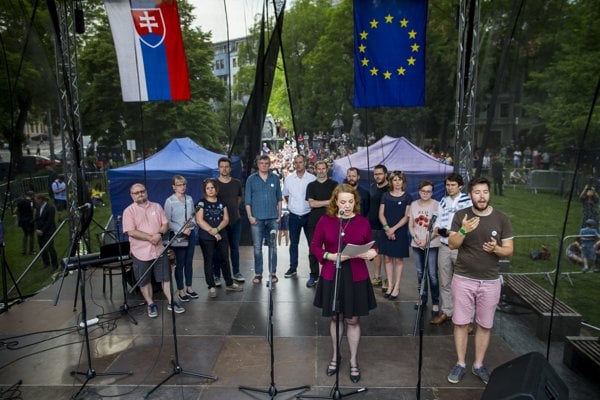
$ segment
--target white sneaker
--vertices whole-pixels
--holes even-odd
[[[212,298],[216,298],[217,296],[217,292],[215,287],[213,287],[209,289],[209,297]]]
[[[239,285],[236,283],[232,283],[232,285],[226,286],[226,291],[243,291],[243,288]]]

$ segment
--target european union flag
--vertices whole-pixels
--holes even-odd
[[[354,0],[354,42],[355,46],[354,59],[355,80],[354,107],[409,106],[423,106],[425,101],[425,39],[427,15],[427,0]]]

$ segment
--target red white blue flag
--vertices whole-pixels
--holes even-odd
[[[183,43],[176,0],[104,0],[113,36],[118,61],[123,100],[126,102],[164,100],[190,100],[190,92],[187,65]]]

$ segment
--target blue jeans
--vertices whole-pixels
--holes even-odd
[[[234,275],[240,272],[240,252],[239,248],[240,244],[242,229],[242,222],[240,218],[234,225],[230,224],[223,230],[220,232],[228,239],[232,273]],[[227,262],[227,260],[221,260],[219,252],[215,252],[214,266],[213,271],[215,277],[221,277],[221,270]]]
[[[255,225],[251,225],[251,232],[253,244],[254,258],[254,266],[255,274],[262,276],[263,270],[263,260],[262,247],[264,239],[268,237],[270,232],[273,230],[277,231],[278,225],[275,219],[270,219],[260,220],[256,219],[257,223]],[[270,266],[272,275],[276,273],[277,261],[277,250],[275,246],[273,249],[269,248],[271,255]]]
[[[185,279],[185,286],[192,287],[193,267],[193,257],[197,240],[196,235],[196,230],[192,230],[189,236],[188,247],[172,247],[175,253],[176,259],[175,278],[178,291],[184,289],[184,277]]]
[[[438,247],[433,247],[429,249],[428,259],[429,257],[428,268],[428,283],[426,280],[421,304],[426,304],[428,297],[428,285],[431,289],[432,305],[439,305],[439,286],[437,270]],[[418,291],[420,294],[421,286],[423,279],[423,271],[425,264],[425,250],[416,247],[412,247],[415,258],[415,264],[417,272],[418,284]]]
[[[302,216],[290,213],[289,216],[290,247],[289,249],[290,257],[290,269],[296,272],[298,265],[298,249],[300,238],[301,231],[303,228],[305,236],[308,242],[307,224],[308,222],[308,214]]]

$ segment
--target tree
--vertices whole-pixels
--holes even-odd
[[[0,57],[2,64],[0,71],[0,90],[3,94],[0,98],[0,128],[2,137],[10,143],[13,161],[18,161],[22,153],[22,146],[25,141],[24,128],[32,112],[43,116],[46,110],[56,99],[56,89],[54,85],[52,38],[53,28],[49,22],[47,10],[41,5],[35,9],[29,1],[18,2],[7,0],[0,0],[0,31],[3,52]]]

